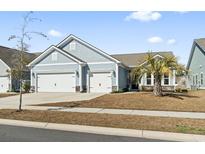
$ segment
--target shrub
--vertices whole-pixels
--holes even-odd
[[[177,88],[176,87],[175,92],[181,93],[185,93],[189,91],[188,90],[183,88]]]
[[[23,84],[23,88],[26,93],[29,93],[30,89],[30,84],[27,82]]]

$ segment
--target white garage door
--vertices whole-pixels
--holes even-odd
[[[75,92],[75,74],[71,73],[73,74],[40,74],[36,77],[38,77],[37,83],[38,89],[37,91],[40,92]]]
[[[9,89],[9,78],[7,77],[0,77],[0,92],[7,92]]]
[[[104,92],[108,93],[112,91],[112,89],[111,74],[109,73],[92,73],[92,75],[90,77],[90,92]]]

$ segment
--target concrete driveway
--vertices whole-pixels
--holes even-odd
[[[24,94],[23,97],[23,102],[22,106],[25,106],[38,104],[51,103],[59,102],[72,101],[88,100],[104,95],[104,93],[30,93],[28,94]],[[19,95],[15,95],[17,96],[12,96],[8,97],[0,98],[0,108],[17,108],[19,104]]]

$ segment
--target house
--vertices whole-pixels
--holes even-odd
[[[141,65],[146,65],[147,52],[143,53],[140,53],[126,54],[112,55],[113,57],[117,59],[130,68],[130,70]],[[131,91],[132,90],[137,90],[135,89],[144,90],[153,90],[154,82],[154,75],[152,74],[145,74],[141,77],[139,85],[134,81],[131,80],[131,77],[130,79],[130,83],[129,83]],[[177,85],[176,71],[175,70],[171,70],[168,74],[164,74],[161,81],[162,89],[166,91],[172,90],[173,91]],[[168,51],[164,52],[153,52],[151,53],[154,59],[155,58],[161,58],[170,56],[174,56],[172,52]]]
[[[192,46],[191,51],[188,62],[187,67],[188,72],[189,88],[194,89],[205,89],[205,83],[204,79],[205,75],[205,38],[201,38],[199,39],[195,39]]]
[[[16,57],[19,51],[18,51],[14,49],[2,46],[0,46],[0,93],[4,92],[13,91],[18,91],[19,89],[19,85],[18,81],[13,78],[10,72],[13,67],[15,66],[17,59]],[[30,61],[34,59],[36,56],[36,55],[28,53],[25,53],[25,55]],[[26,73],[25,71],[24,79],[26,80],[30,80],[29,69]]]
[[[79,38],[73,35],[70,35],[58,44],[56,46],[52,45],[48,48],[28,65],[31,71],[31,86],[33,91],[38,92],[103,92],[107,93],[111,92],[125,89],[129,87],[130,81],[129,73],[132,68],[144,62],[143,56],[145,58],[146,53],[141,54],[137,54],[129,55],[131,54],[119,55],[110,55]],[[169,86],[173,87],[175,83],[175,75],[170,74],[166,76],[165,75],[163,81],[163,85],[168,87]],[[141,85],[149,87],[153,86],[154,80],[152,74],[151,76],[145,75],[141,81]],[[156,53],[155,56],[163,56],[170,53]]]
[[[56,46],[52,45],[47,49],[38,57],[28,65],[31,70],[31,86],[34,91],[39,92],[81,92],[85,91],[90,92],[110,92],[125,88],[127,87],[128,68],[121,62],[99,49],[71,34]]]

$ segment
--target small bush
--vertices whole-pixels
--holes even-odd
[[[24,91],[27,93],[29,93],[30,89],[30,84],[28,83],[24,83],[23,86]]]
[[[187,93],[189,91],[187,89],[177,88],[176,87],[175,92],[182,93]]]
[[[129,88],[124,88],[122,89],[121,89],[117,91],[113,91],[112,93],[122,93],[130,91],[127,89]]]

